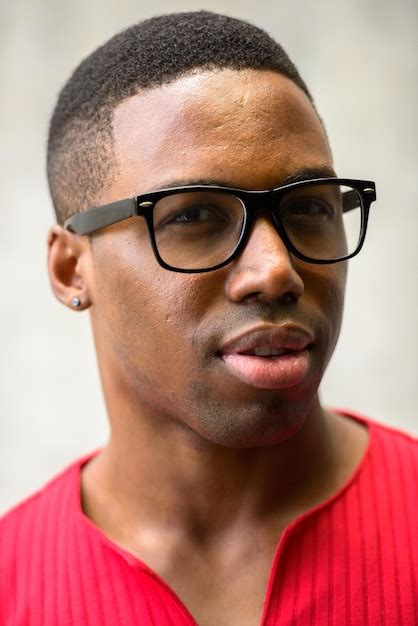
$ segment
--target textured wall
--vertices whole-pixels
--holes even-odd
[[[1,269],[0,430],[0,512],[30,493],[77,456],[104,443],[109,433],[98,379],[88,314],[75,314],[54,300],[46,273],[46,233],[53,220],[45,174],[45,152],[47,125],[58,91],[80,60],[114,33],[143,18],[163,12],[205,8],[248,19],[269,31],[284,45],[310,87],[330,135],[337,171],[342,176],[376,180],[379,201],[373,205],[366,246],[359,257],[351,261],[342,336],[322,386],[322,397],[327,405],[351,407],[380,421],[417,433],[418,375],[416,330],[418,326],[416,266],[418,214],[417,155],[418,120],[417,111],[417,3],[412,0],[343,0],[335,2],[209,1],[202,5],[189,2],[155,0],[150,4],[131,0],[26,2],[0,0],[0,265]]]

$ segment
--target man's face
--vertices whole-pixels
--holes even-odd
[[[267,214],[259,215],[243,252],[231,264],[212,272],[196,274],[175,273],[159,266],[153,254],[144,218],[131,218],[95,233],[92,242],[94,273],[92,318],[101,366],[119,377],[140,408],[138,419],[173,421],[192,436],[232,447],[271,445],[290,437],[302,426],[313,406],[317,406],[317,389],[336,342],[341,322],[347,264],[320,265],[308,264],[289,255]],[[287,178],[308,170],[332,170],[332,159],[324,131],[306,95],[288,79],[273,71],[223,71],[197,73],[151,90],[145,90],[121,103],[114,112],[114,134],[117,174],[98,202],[102,204],[170,186],[205,181],[242,189],[259,190],[277,187]],[[245,331],[262,325],[303,326],[313,337],[305,373],[296,384],[265,388],[248,384],[231,373],[219,353],[222,344]]]

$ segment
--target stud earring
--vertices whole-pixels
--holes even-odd
[[[78,297],[74,297],[72,301],[72,305],[75,307],[79,307],[81,305],[81,301]]]

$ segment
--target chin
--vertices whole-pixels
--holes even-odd
[[[282,402],[278,405],[265,402],[255,405],[247,405],[237,410],[226,411],[225,407],[211,410],[206,407],[205,416],[200,416],[198,423],[194,422],[191,427],[201,440],[233,449],[241,449],[277,445],[295,436],[305,424],[310,415],[317,400],[316,394],[308,403],[306,396],[298,401]]]

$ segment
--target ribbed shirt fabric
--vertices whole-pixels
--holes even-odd
[[[261,626],[418,626],[418,439],[357,414],[339,411],[348,417],[367,425],[369,432],[369,444],[360,464],[347,482],[334,496],[300,516],[287,527],[279,540],[271,568]],[[38,491],[9,511],[0,521],[0,625],[8,626],[189,626],[198,624],[182,602],[163,580],[143,562],[116,545],[82,512],[80,496],[80,468],[100,450],[95,450],[75,461]]]

